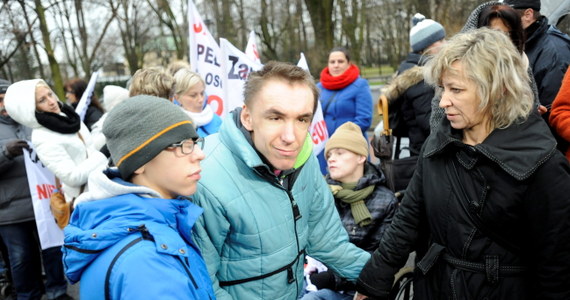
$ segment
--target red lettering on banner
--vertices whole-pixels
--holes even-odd
[[[316,145],[322,142],[324,142],[326,137],[325,134],[326,125],[324,120],[322,120],[315,124],[315,125],[312,131],[312,139],[314,144]]]
[[[193,28],[195,33],[199,33],[201,32],[203,28],[202,23],[197,23],[199,24],[193,24]]]
[[[50,184],[43,184],[39,185],[36,185],[36,188],[39,200],[48,199],[49,199],[52,193],[55,188],[55,186]]]
[[[208,98],[207,103],[210,104],[213,102],[216,102],[217,104],[216,106],[212,106],[212,107],[217,115],[221,116],[223,111],[223,102],[222,98],[216,95],[209,95]],[[217,106],[217,110],[216,108]]]
[[[256,58],[258,59],[260,58],[259,54],[257,50],[257,48],[255,44],[252,45],[253,52]]]

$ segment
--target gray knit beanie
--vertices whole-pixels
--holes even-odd
[[[163,150],[173,143],[178,143],[184,140],[198,137],[191,120],[180,108],[166,99],[145,95],[139,95],[127,99],[118,104],[109,112],[102,129],[107,141],[107,145],[113,161],[118,168],[123,179],[128,180],[134,171],[151,160]]]
[[[417,13],[413,16],[412,21],[413,26],[410,32],[410,45],[413,51],[414,52],[418,53],[424,50],[436,42],[441,40],[445,38],[445,30],[443,26],[439,23],[435,21],[430,19],[426,19],[422,14]]]

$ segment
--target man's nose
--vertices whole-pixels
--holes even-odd
[[[281,137],[282,140],[287,143],[293,143],[295,140],[295,126],[294,122],[285,122],[285,123],[282,128]]]

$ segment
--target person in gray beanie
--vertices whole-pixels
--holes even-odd
[[[190,118],[175,105],[168,100],[152,96],[140,95],[126,99],[120,103],[110,112],[102,127],[110,153],[117,166],[101,172],[93,172],[89,178],[90,190],[79,197],[69,225],[64,230],[65,237],[63,250],[66,275],[71,283],[80,282],[80,299],[215,299],[211,281],[203,259],[191,236],[194,224],[204,210],[190,202],[187,197],[195,193],[201,170],[200,163],[205,157],[202,151],[203,141],[197,134]]]
[[[428,49],[432,47],[438,42],[443,40],[446,35],[444,27],[439,23],[431,19],[426,19],[422,14],[416,13],[412,19],[413,26],[410,31],[410,45],[414,53],[423,53]]]
[[[428,60],[439,51],[445,40],[445,30],[441,24],[431,19],[426,19],[422,14],[416,13],[412,19],[413,26],[410,32],[410,43],[412,50],[398,68],[397,75],[391,82],[382,89],[382,93],[386,96],[389,101],[390,123],[393,135],[399,139],[408,137],[409,143],[410,156],[417,156],[423,144],[430,133],[430,117],[432,112],[431,101],[435,94],[434,88],[424,83],[423,66]],[[399,158],[400,148],[395,150]]]

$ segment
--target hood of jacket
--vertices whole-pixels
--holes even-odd
[[[90,176],[89,181],[93,185],[87,195],[82,195],[82,203],[77,205],[71,217],[70,223],[64,230],[65,237],[63,249],[65,273],[72,283],[79,281],[83,272],[103,251],[144,227],[153,237],[157,245],[166,244],[171,247],[160,251],[173,255],[179,255],[178,249],[187,249],[187,244],[181,239],[180,234],[187,242],[191,242],[191,231],[194,224],[203,211],[200,207],[193,204],[186,198],[172,199],[165,199],[149,197],[159,195],[148,188],[134,185],[120,179],[118,171],[114,169],[110,169],[105,172],[100,172],[96,175]],[[164,232],[165,227],[176,228],[176,231]],[[106,190],[113,192],[98,192],[94,190]],[[120,191],[130,191],[121,195]],[[116,195],[109,197],[104,196],[112,194]],[[119,185],[125,186],[123,190]]]
[[[34,129],[42,127],[38,122],[35,116],[36,107],[35,94],[36,85],[40,82],[46,83],[40,79],[34,79],[32,80],[26,80],[13,83],[6,92],[4,102],[9,115],[16,121],[21,124]]]
[[[494,162],[502,169],[517,180],[521,181],[529,177],[557,151],[556,142],[547,125],[537,113],[531,113],[528,118],[521,123],[515,123],[506,129],[494,129],[483,142],[474,146],[465,145],[462,141],[462,131],[453,129],[446,118],[442,119],[439,125],[426,141],[423,157],[428,157],[437,155],[452,148],[458,148],[457,155],[459,162],[469,169],[476,165],[479,153]]]
[[[89,191],[83,193],[75,199],[75,205],[86,202],[109,198],[126,194],[138,194],[146,197],[161,198],[160,194],[153,190],[147,187],[137,185],[123,180],[120,176],[119,170],[115,167],[114,168],[110,168],[102,172],[92,172],[89,176],[88,181]]]
[[[393,101],[398,98],[402,95],[411,87],[424,80],[423,70],[423,66],[415,66],[409,69],[408,69],[399,75],[395,77],[393,81],[386,87],[382,89],[382,93],[386,96],[389,101]]]
[[[466,32],[472,30],[477,29],[478,21],[481,13],[484,8],[495,5],[504,5],[506,4],[501,2],[495,1],[490,1],[492,2],[487,2],[480,5],[475,8],[471,13],[466,22],[464,26],[461,30],[460,32]]]

